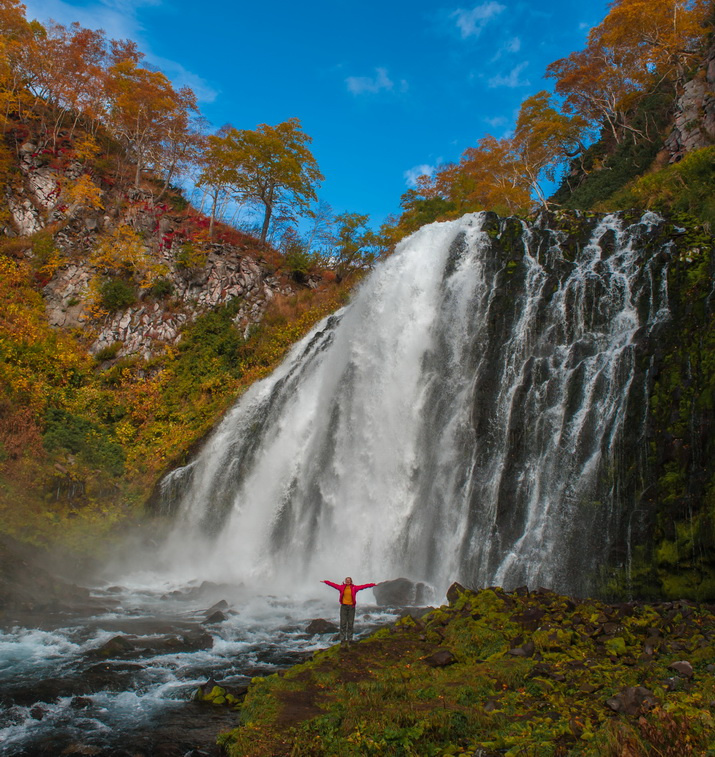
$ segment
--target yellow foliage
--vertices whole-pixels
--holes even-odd
[[[109,235],[103,238],[92,253],[89,260],[97,274],[90,282],[87,297],[88,310],[95,317],[101,317],[107,313],[101,302],[101,288],[103,276],[113,275],[129,279],[142,288],[148,288],[160,277],[168,273],[168,267],[162,262],[151,255],[137,232],[130,226],[124,224],[119,226]]]
[[[84,133],[75,138],[73,147],[75,156],[78,160],[83,162],[90,161],[98,155],[101,149],[95,138],[90,133]]]
[[[101,199],[102,193],[101,189],[97,186],[87,174],[82,174],[77,180],[68,184],[64,189],[64,196],[73,208],[83,207],[97,209],[103,209],[103,204]]]

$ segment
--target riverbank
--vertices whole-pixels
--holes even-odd
[[[685,601],[609,604],[594,600],[575,600],[546,590],[505,592],[497,588],[473,592],[455,584],[448,593],[449,604],[416,617],[408,613],[391,628],[383,629],[346,651],[335,645],[285,672],[253,681],[241,709],[241,726],[219,739],[231,757],[406,755],[523,755],[605,757],[609,755],[702,755],[712,753],[715,698],[715,615],[712,607]]]

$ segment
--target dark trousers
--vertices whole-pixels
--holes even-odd
[[[349,605],[341,604],[340,609],[340,642],[348,642],[352,641],[353,629],[355,613],[355,605]]]

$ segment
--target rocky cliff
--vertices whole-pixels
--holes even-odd
[[[148,358],[179,342],[181,328],[200,314],[236,298],[243,300],[235,318],[236,324],[243,329],[260,321],[267,303],[275,294],[290,295],[297,289],[287,278],[274,275],[256,241],[248,236],[233,232],[231,242],[215,242],[206,240],[192,261],[186,261],[186,250],[201,227],[202,219],[175,212],[169,203],[155,201],[151,191],[113,186],[94,175],[90,177],[80,162],[47,161],[48,152],[29,140],[20,146],[18,166],[21,178],[7,191],[7,204],[10,214],[4,233],[30,239],[49,229],[58,254],[55,270],[43,289],[50,325],[68,330],[79,327],[93,331],[89,350],[93,355],[112,345],[118,345],[114,358],[137,354]],[[137,304],[95,317],[87,303],[92,279],[97,272],[91,261],[91,252],[103,238],[120,226],[127,226],[137,232],[146,251],[161,268],[164,291],[172,296],[153,301],[145,289]],[[94,207],[69,199],[67,190],[81,177],[92,183]],[[28,243],[28,253],[32,256],[32,245]]]

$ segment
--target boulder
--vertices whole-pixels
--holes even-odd
[[[534,642],[530,638],[525,644],[509,649],[508,652],[510,655],[520,657],[530,657],[534,655],[535,651],[535,646]]]
[[[457,662],[457,661],[453,653],[447,649],[439,649],[431,655],[422,660],[428,665],[435,668],[448,666]]]
[[[466,588],[457,582],[454,582],[449,588],[446,593],[446,597],[450,606],[455,604],[461,594],[463,594],[466,590]]]
[[[690,662],[682,660],[684,661],[678,661],[671,663],[668,667],[676,672],[680,676],[688,680],[692,678],[694,674],[693,668]]]
[[[612,710],[617,713],[627,715],[631,717],[637,717],[657,706],[658,702],[650,690],[641,686],[635,687],[628,687],[615,696],[606,701],[606,705]]]
[[[224,621],[228,618],[224,613],[219,610],[217,610],[211,614],[202,622],[205,624],[212,624],[219,623]]]
[[[212,678],[197,689],[194,694],[194,701],[216,705],[235,707],[244,699],[248,690],[248,686],[229,686],[222,682],[218,682]]]
[[[319,618],[311,621],[306,628],[306,633],[313,635],[316,634],[324,634],[337,633],[339,629],[336,624],[321,618]]]
[[[212,635],[203,630],[199,631],[197,630],[178,635],[173,634],[156,637],[142,637],[135,640],[134,643],[136,647],[142,650],[148,650],[152,652],[167,653],[183,653],[212,648],[214,644]]]
[[[402,607],[409,606],[419,606],[429,602],[432,594],[431,587],[421,582],[416,583],[406,578],[399,578],[378,583],[373,589],[374,596],[378,605]]]
[[[122,636],[116,636],[111,639],[90,653],[94,656],[105,657],[113,657],[125,654],[134,650],[134,646],[130,640]]]

